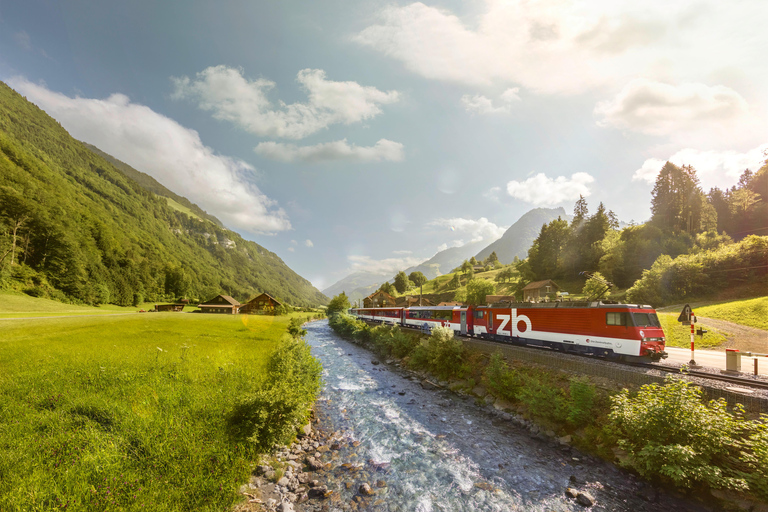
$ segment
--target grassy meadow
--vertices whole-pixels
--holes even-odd
[[[7,318],[56,316],[83,315],[110,314],[121,313],[134,313],[143,308],[147,310],[154,307],[154,303],[146,303],[136,307],[124,307],[108,304],[96,306],[68,304],[54,300],[32,297],[20,292],[1,291],[0,296],[0,319]]]
[[[706,305],[694,308],[695,314],[705,317],[715,318],[761,329],[768,330],[768,296],[752,299],[723,302]]]
[[[237,488],[246,481],[256,454],[250,445],[228,436],[226,416],[236,398],[255,389],[262,380],[267,360],[286,330],[288,317],[250,317],[168,313],[136,314],[132,315],[3,320],[0,341],[0,511],[74,510],[221,511],[238,501]]]

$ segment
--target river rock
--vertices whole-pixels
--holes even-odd
[[[501,398],[497,398],[494,403],[493,405],[494,409],[501,411],[507,410],[511,410],[514,408],[514,404],[508,401]]]
[[[371,496],[375,494],[373,490],[368,483],[364,483],[360,485],[359,489],[358,489],[360,494],[364,496]]]
[[[577,503],[585,507],[590,507],[594,505],[595,501],[594,497],[590,494],[586,492],[579,492],[576,498]]]
[[[278,480],[277,485],[284,486],[282,487],[286,487],[288,486],[290,482],[288,478],[284,476]]]
[[[426,379],[425,379],[421,381],[421,387],[426,390],[434,390],[439,388],[440,387],[436,384]]]
[[[317,499],[318,498],[324,498],[329,495],[329,491],[326,485],[321,486],[313,487],[308,491],[308,497],[312,499],[313,498]]]
[[[376,485],[378,488],[382,488],[386,487],[387,484],[386,483],[384,480],[377,480]]]
[[[278,506],[276,510],[279,512],[294,512],[294,506],[291,502],[287,501],[284,501]]]
[[[318,459],[312,456],[308,456],[306,460],[307,465],[311,470],[316,471],[322,469],[324,466]]]
[[[472,394],[476,396],[481,398],[485,397],[488,393],[486,389],[482,386],[477,385],[479,386],[475,386],[472,390]]]
[[[573,488],[568,487],[565,492],[565,496],[572,499],[576,499],[579,495],[579,491]]]
[[[377,360],[371,360],[371,364],[375,366],[380,364],[381,363]]]

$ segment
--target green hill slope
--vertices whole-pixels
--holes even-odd
[[[192,212],[191,215],[201,218],[209,220],[221,228],[225,227],[221,221],[184,197],[180,196],[168,189],[149,175],[140,171],[104,152],[95,146],[87,143],[82,143],[85,147],[106,160],[128,177],[136,182],[145,189],[156,194],[167,198]],[[170,203],[172,207],[175,204]]]
[[[0,81],[0,259],[0,277],[2,286],[23,289],[29,294],[91,303],[112,303],[124,305],[143,300],[163,300],[183,296],[193,299],[205,299],[224,292],[242,301],[259,292],[266,292],[283,301],[297,305],[325,304],[328,299],[305,279],[295,273],[275,254],[208,220],[192,217],[170,206],[167,200],[148,190],[70,136],[56,121]]]

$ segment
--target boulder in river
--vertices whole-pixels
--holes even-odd
[[[577,503],[581,505],[587,507],[592,507],[595,503],[595,498],[590,494],[586,492],[579,492],[576,499]]]
[[[372,488],[371,487],[368,483],[364,483],[360,485],[359,489],[358,489],[360,494],[364,496],[371,496],[375,494]]]

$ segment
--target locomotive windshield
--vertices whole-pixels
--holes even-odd
[[[632,313],[632,315],[635,325],[639,327],[661,327],[657,315],[654,313]]]

